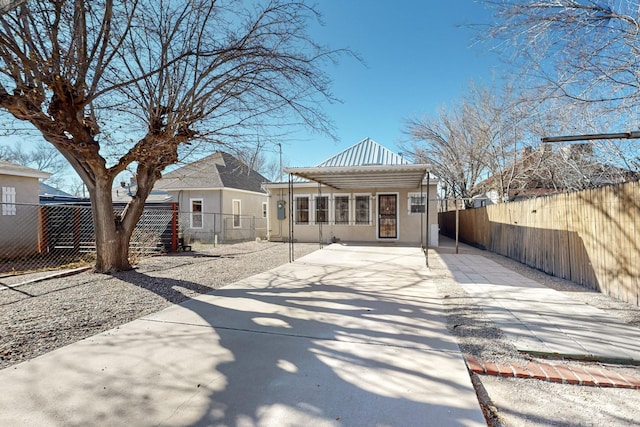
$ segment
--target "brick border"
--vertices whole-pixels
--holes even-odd
[[[535,379],[557,383],[599,387],[607,387],[633,389],[640,389],[640,378],[620,374],[616,372],[598,367],[568,366],[556,364],[537,362],[529,362],[524,366],[514,363],[501,364],[483,361],[471,355],[465,355],[465,361],[469,371],[481,375],[490,375],[503,377]]]

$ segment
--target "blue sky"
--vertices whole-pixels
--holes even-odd
[[[314,26],[310,35],[319,43],[334,48],[348,48],[360,55],[364,63],[346,57],[337,65],[326,69],[333,81],[332,93],[344,103],[324,105],[326,113],[335,124],[338,141],[303,129],[282,143],[284,166],[313,166],[369,136],[394,151],[399,152],[398,142],[407,137],[402,132],[405,120],[410,117],[436,114],[437,107],[457,101],[464,93],[470,79],[490,84],[494,76],[500,75],[500,63],[497,55],[488,52],[487,46],[475,43],[476,33],[465,24],[485,24],[491,19],[481,2],[472,0],[337,0],[317,0],[317,8],[323,15],[324,27]],[[10,139],[2,139],[0,143],[9,143]],[[278,153],[271,153],[277,162]]]
[[[496,55],[489,52],[486,46],[473,43],[477,33],[464,24],[482,24],[490,21],[490,16],[481,3],[471,0],[424,1],[412,0],[397,0],[393,2],[378,0],[320,0],[317,7],[323,15],[325,26],[314,30],[311,35],[318,41],[334,48],[347,47],[360,54],[366,64],[345,58],[338,66],[327,69],[334,82],[333,93],[344,103],[325,106],[325,110],[336,126],[337,143],[325,136],[302,131],[283,147],[284,163],[290,166],[312,166],[365,138],[370,137],[394,151],[400,151],[396,143],[406,138],[402,131],[406,119],[410,117],[435,114],[438,107],[455,101],[463,95],[470,79],[489,84],[500,71],[500,63]]]

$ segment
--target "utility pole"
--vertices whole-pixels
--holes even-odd
[[[277,143],[279,147],[279,182],[282,182],[283,167],[282,166],[282,147],[281,143]]]

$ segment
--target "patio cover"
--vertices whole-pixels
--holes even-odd
[[[430,165],[424,164],[408,164],[404,165],[376,165],[332,167],[285,168],[284,172],[340,190],[374,188],[388,189],[397,188],[420,188],[427,173],[430,169]]]

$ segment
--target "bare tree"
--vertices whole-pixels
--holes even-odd
[[[545,84],[545,98],[564,97],[577,102],[598,103],[602,113],[605,106],[620,111],[620,108],[635,108],[640,106],[640,45],[638,36],[640,32],[640,7],[636,1],[628,0],[485,0],[485,4],[494,10],[497,18],[489,31],[485,32],[487,38],[501,40],[500,44],[510,59],[514,60],[527,72],[527,76]]]
[[[335,58],[338,51],[331,51],[311,40],[306,30],[310,20],[319,18],[317,12],[299,0],[273,0],[249,5],[245,2],[200,0],[184,2],[168,0],[51,0],[31,1],[0,17],[0,108],[20,120],[28,122],[66,158],[85,184],[91,199],[97,247],[96,272],[108,272],[130,268],[128,253],[130,236],[143,211],[146,198],[164,169],[179,161],[181,147],[196,141],[209,141],[220,145],[249,146],[255,129],[267,129],[269,124],[303,123],[319,131],[331,133],[331,126],[321,109],[321,102],[333,99],[328,88],[330,82],[322,67]],[[114,216],[111,193],[114,178],[127,168],[135,169],[137,192],[122,214]]]
[[[27,0],[0,0],[0,13],[3,13],[8,11],[16,7],[20,4]]]
[[[412,140],[408,149],[416,159],[434,165],[434,173],[440,178],[446,197],[463,198],[467,205],[471,205],[471,198],[485,192],[488,188],[480,184],[489,177],[494,177],[492,184],[501,196],[506,193],[514,177],[506,173],[508,166],[514,162],[517,155],[517,145],[523,133],[526,110],[518,104],[519,99],[508,87],[501,91],[477,85],[472,83],[465,97],[448,109],[442,107],[435,118],[426,117],[407,120],[405,131]]]
[[[475,141],[462,125],[464,118],[462,112],[458,109],[450,110],[441,107],[438,112],[438,118],[425,117],[407,120],[405,131],[411,136],[413,143],[409,149],[416,161],[428,163],[434,166],[432,170],[439,178],[446,197],[468,199],[474,195],[474,187],[479,182],[486,167],[483,141]]]
[[[279,161],[274,157],[269,157],[264,147],[259,146],[252,152],[247,151],[236,154],[238,158],[252,169],[264,176],[268,181],[277,181],[279,178],[280,167],[279,166]]]

